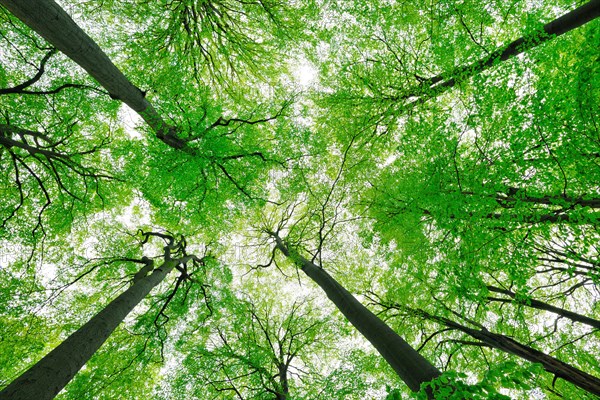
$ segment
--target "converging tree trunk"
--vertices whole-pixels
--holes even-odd
[[[508,336],[491,332],[486,329],[473,329],[444,317],[433,315],[425,311],[418,309],[413,309],[399,305],[395,305],[391,307],[401,310],[405,310],[410,313],[416,315],[425,319],[433,321],[452,329],[460,331],[480,341],[480,345],[491,347],[517,356],[534,363],[539,363],[543,366],[545,370],[555,375],[556,377],[561,378],[590,393],[600,396],[600,379],[538,350],[518,342]]]
[[[168,259],[159,267],[153,270],[151,274],[134,280],[134,284],[109,304],[89,321],[33,366],[26,371],[0,392],[0,400],[49,400],[54,398],[102,345],[116,328],[141,300],[171,272],[183,260],[179,259]]]
[[[349,292],[323,269],[290,249],[276,233],[270,233],[276,241],[276,246],[284,255],[297,264],[300,269],[319,286],[347,319],[376,349],[412,391],[419,391],[422,384],[428,382],[441,375],[440,371],[414,349],[385,323],[363,305]]]
[[[24,23],[63,53],[82,67],[108,91],[111,97],[122,101],[139,114],[155,133],[158,138],[168,145],[191,154],[196,154],[195,150],[187,145],[185,141],[178,137],[176,128],[168,124],[145,97],[145,93],[130,82],[124,74],[117,68],[103,51],[73,20],[61,7],[52,0],[0,0],[0,3]]]
[[[600,16],[600,0],[593,0],[544,25],[542,29],[529,35],[521,37],[510,43],[497,49],[485,57],[470,64],[456,68],[455,70],[425,79],[418,85],[391,99],[395,101],[402,100],[407,100],[413,97],[420,97],[408,105],[413,105],[439,94],[454,86],[458,82],[474,76],[498,63],[509,59],[554,38],[579,27],[591,21]]]

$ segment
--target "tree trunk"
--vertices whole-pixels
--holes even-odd
[[[473,329],[446,318],[432,315],[422,310],[409,309],[398,305],[399,309],[406,309],[415,314],[425,318],[442,324],[450,328],[458,330],[480,341],[484,344],[490,347],[515,355],[531,362],[542,364],[545,370],[555,375],[590,393],[600,396],[600,379],[529,346],[520,343],[507,336],[491,332],[486,329]]]
[[[516,294],[508,290],[491,286],[487,286],[488,291],[504,294],[512,298],[510,299],[505,299],[490,297],[487,300],[503,302],[513,302],[529,307],[551,312],[573,321],[585,324],[597,329],[600,329],[600,321],[562,308],[556,307],[541,301],[533,299],[528,299],[524,301],[519,301],[513,300],[516,298]]]
[[[279,385],[280,387],[276,394],[277,400],[287,400],[289,396],[289,384],[287,374],[288,366],[284,363],[280,363],[277,365],[278,371]]]
[[[468,65],[459,67],[448,73],[444,73],[424,80],[418,85],[397,96],[393,97],[392,100],[407,100],[413,97],[421,97],[421,99],[411,102],[408,106],[417,104],[452,88],[458,82],[472,77],[500,62],[520,54],[556,37],[575,29],[591,21],[600,16],[600,0],[593,0],[545,25],[541,31],[520,38],[496,50],[485,57]]]
[[[441,372],[414,349],[385,323],[363,305],[349,292],[323,269],[296,253],[292,254],[279,236],[272,234],[276,240],[278,249],[287,257],[294,261],[302,270],[308,276],[321,288],[346,318],[376,349],[412,391],[419,391],[422,384],[430,381],[440,376]]]
[[[401,109],[406,111],[435,97],[454,87],[456,83],[470,78],[501,62],[518,55],[558,36],[584,25],[600,16],[600,0],[593,0],[543,26],[542,30],[520,38],[504,46],[497,49],[485,57],[465,66],[459,67],[451,71],[425,79],[417,85],[388,98],[393,101],[405,101]]]
[[[139,280],[109,304],[89,321],[33,366],[26,371],[0,392],[0,400],[49,400],[54,398],[102,345],[114,330],[142,299],[170,273],[180,260],[168,260],[149,275]]]
[[[176,128],[167,124],[163,118],[146,98],[144,93],[130,82],[101,49],[73,20],[61,7],[52,0],[0,0],[1,4],[24,23],[83,68],[107,90],[112,98],[122,101],[139,114],[155,133],[158,138],[171,147],[196,155],[195,150],[187,146],[186,142],[177,136]]]

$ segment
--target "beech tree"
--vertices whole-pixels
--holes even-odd
[[[297,2],[218,0],[72,2],[0,0],[0,260],[0,398],[86,399],[151,398],[325,399],[474,398],[590,398],[599,395],[598,225],[600,214],[599,168],[600,70],[598,63],[600,2],[489,2],[442,0],[428,2],[301,1]]]
[[[451,330],[457,330],[477,340],[476,342],[462,342],[466,344],[478,346],[485,346],[507,352],[523,358],[529,361],[541,364],[547,371],[555,375],[555,377],[565,379],[591,393],[598,394],[600,387],[600,382],[597,378],[537,350],[529,346],[520,343],[505,335],[495,333],[489,331],[484,327],[476,323],[471,322],[476,328],[469,327],[445,317],[440,317],[432,315],[425,311],[418,309],[405,308],[400,305],[392,303],[379,302],[380,305],[387,310],[399,310],[406,313],[411,313],[419,317],[442,324]],[[468,319],[463,317],[468,323]]]
[[[407,385],[414,391],[418,391],[421,385],[441,376],[439,370],[425,359],[382,321],[360,303],[344,288],[319,266],[316,265],[288,247],[276,232],[268,232],[276,240],[276,248],[289,258],[326,293],[329,298],[356,329],[360,331],[390,365]]]
[[[133,277],[131,287],[109,304],[100,312],[42,359],[6,387],[0,394],[3,398],[20,399],[38,398],[43,399],[52,399],[73,377],[106,340],[114,330],[141,300],[172,271],[176,268],[180,269],[182,274],[179,281],[190,278],[186,269],[188,263],[193,263],[196,267],[204,261],[196,256],[186,254],[184,237],[178,240],[171,236],[152,232],[142,233],[145,238],[142,243],[146,243],[151,236],[162,237],[166,241],[162,263],[158,266],[153,265],[155,261],[145,256],[138,260],[132,259],[123,259],[122,261],[136,262],[144,265]]]
[[[235,398],[262,397],[276,398],[281,400],[300,397],[306,397],[321,390],[326,390],[329,378],[313,370],[318,361],[315,356],[327,351],[323,346],[325,341],[330,340],[335,331],[334,326],[328,326],[328,319],[318,316],[316,312],[308,308],[309,300],[305,299],[303,303],[295,303],[287,310],[277,310],[279,303],[276,299],[263,299],[265,308],[261,309],[246,300],[231,298],[238,306],[223,311],[223,318],[232,324],[228,326],[217,321],[199,329],[211,331],[211,335],[206,335],[206,342],[189,343],[181,370],[176,373],[175,383],[170,387],[180,396],[206,396],[217,397],[227,393]],[[299,386],[294,385],[294,377],[301,377],[302,381],[313,382],[316,386],[303,385]],[[199,378],[207,385],[202,388],[182,384],[192,382]]]

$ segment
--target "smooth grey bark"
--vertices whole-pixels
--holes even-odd
[[[500,302],[510,302],[537,309],[551,312],[573,321],[585,324],[597,329],[600,329],[600,321],[575,312],[551,305],[547,303],[534,299],[529,299],[521,301],[516,300],[516,293],[508,290],[492,286],[487,286],[487,289],[492,292],[499,293],[509,296],[511,299],[488,297],[488,300]]]
[[[543,366],[545,370],[555,375],[590,393],[600,396],[600,379],[538,350],[518,342],[508,336],[488,331],[487,329],[473,329],[446,318],[433,315],[425,311],[418,309],[413,309],[399,305],[394,308],[404,309],[414,314],[429,320],[434,321],[450,328],[458,330],[480,341],[479,345],[483,345],[509,353],[534,363],[539,363]]]
[[[384,322],[362,304],[349,292],[323,269],[290,249],[276,233],[269,233],[276,239],[276,247],[287,257],[296,263],[304,273],[318,285],[346,318],[376,349],[412,391],[419,391],[422,384],[430,381],[440,376],[441,372],[432,364],[422,356]]]
[[[144,92],[130,82],[124,74],[117,68],[103,51],[73,20],[61,7],[52,0],[0,0],[1,4],[24,23],[88,72],[102,86],[108,91],[112,98],[122,101],[139,114],[155,133],[158,138],[171,147],[195,155],[195,150],[189,147],[186,142],[177,136],[177,129],[167,123],[146,98]]]
[[[181,259],[169,259],[150,274],[140,279],[110,303],[101,311],[33,366],[23,373],[0,392],[0,400],[51,400],[58,394],[101,346],[115,329],[142,299],[156,286],[180,263]]]

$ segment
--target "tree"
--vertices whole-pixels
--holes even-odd
[[[598,306],[598,139],[600,70],[597,63],[599,3],[546,2],[408,1],[291,2],[226,0],[154,2],[44,2],[0,1],[0,54],[0,161],[1,223],[0,288],[0,386],[19,386],[19,374],[74,341],[65,337],[84,325],[121,293],[143,292],[86,353],[53,381],[61,399],[166,398],[197,396],[252,398],[402,398],[422,388],[419,397],[512,397],[583,398],[597,394]],[[179,276],[139,288],[162,268],[143,278],[152,260],[166,257],[161,248],[145,260],[132,232],[140,228],[174,247],[176,231],[184,236],[174,260],[208,252],[196,243],[206,243],[214,257],[195,258],[197,266],[177,265]],[[362,297],[375,292],[405,312],[395,319],[373,313]],[[303,286],[302,271],[318,285]],[[542,364],[529,366],[521,358]]]
[[[381,320],[364,306],[321,267],[316,265],[302,256],[296,251],[289,248],[276,232],[268,232],[276,240],[276,248],[292,261],[325,292],[327,296],[356,329],[371,343],[412,391],[418,391],[422,385],[440,376],[439,370],[424,358]]]
[[[168,125],[155,109],[145,98],[145,94],[131,83],[118,69],[94,41],[80,29],[77,25],[59,5],[52,1],[45,2],[2,2],[4,6],[21,19],[50,43],[54,44],[57,48],[80,65],[107,90],[112,99],[120,99],[138,113],[148,124],[159,138],[169,145],[179,149],[187,147],[175,136],[175,128]]]
[[[468,335],[478,341],[472,343],[465,341],[461,342],[468,345],[485,346],[503,351],[542,365],[546,371],[554,374],[555,378],[562,378],[574,384],[591,393],[598,395],[600,392],[600,380],[597,378],[542,352],[531,347],[518,342],[508,336],[488,331],[485,327],[471,321],[459,314],[456,314],[477,327],[478,328],[472,328],[445,317],[436,316],[419,309],[412,309],[403,307],[397,304],[381,302],[379,304],[387,310],[395,309],[404,312],[411,313],[419,317],[442,324],[451,330],[457,330]]]
[[[16,2],[6,1],[1,3],[35,31],[83,68],[107,90],[111,98],[122,101],[139,114],[159,139],[169,146],[192,155],[197,155],[198,151],[190,147],[188,143],[198,139],[193,136],[185,138],[180,137],[178,128],[167,123],[164,118],[146,98],[146,93],[131,83],[127,78],[112,62],[97,44],[77,25],[61,7],[52,0],[41,2]],[[272,118],[252,121],[219,117],[207,130],[220,126],[228,126],[233,122],[243,122],[253,124],[268,121]],[[213,9],[205,10],[205,16],[210,16],[214,13],[223,19],[222,13],[214,9],[214,4],[210,4]],[[223,33],[230,28],[220,27],[216,32]],[[187,11],[184,11],[184,18],[187,18]]]
[[[328,327],[328,321],[319,317],[304,304],[295,303],[279,318],[277,308],[284,306],[274,299],[267,302],[266,309],[259,309],[253,304],[239,299],[231,298],[235,306],[224,309],[223,321],[214,321],[211,326],[202,328],[212,332],[206,336],[206,343],[194,343],[187,349],[182,371],[177,373],[175,380],[178,384],[173,386],[173,390],[181,398],[204,395],[218,398],[221,393],[228,393],[237,398],[259,398],[264,397],[282,400],[307,396],[316,388],[311,388],[310,383],[324,385],[326,379],[314,371],[317,354],[323,354],[323,340],[329,339],[333,334],[332,327]],[[197,379],[207,383],[204,390],[186,391],[184,382],[191,382]]]
[[[409,88],[391,88],[393,93],[384,95],[382,90],[370,87],[372,91],[379,92],[376,100],[394,104],[392,113],[404,112],[452,88],[459,82],[469,79],[485,70],[535,47],[544,42],[578,27],[600,16],[600,5],[595,1],[591,1],[534,31],[511,42],[491,52],[486,50],[487,56],[471,63],[431,77],[423,77],[414,71],[413,75],[418,84]],[[394,55],[399,63],[404,63],[391,48],[392,44],[387,42],[386,38],[379,38]]]
[[[174,237],[154,232],[141,233],[145,238],[143,244],[152,236],[164,237],[166,244],[164,250],[164,262],[156,268],[153,260],[145,256],[139,260],[124,259],[144,265],[133,277],[131,287],[111,302],[100,312],[42,359],[26,371],[0,392],[0,396],[9,399],[52,399],[75,375],[106,340],[114,330],[142,299],[170,273],[173,269],[178,268],[182,271],[182,279],[189,278],[186,272],[181,266],[190,263],[203,263],[203,260],[193,255],[186,255],[184,237],[176,242]]]
[[[100,189],[100,182],[114,179],[114,177],[95,166],[87,166],[85,161],[106,146],[110,142],[106,139],[96,145],[79,150],[78,136],[71,130],[67,135],[57,138],[55,132],[38,132],[12,125],[0,125],[0,144],[3,150],[10,159],[11,171],[6,178],[13,181],[18,193],[17,199],[7,199],[7,206],[3,216],[2,226],[5,227],[16,215],[22,207],[27,207],[27,198],[39,196],[43,197],[44,203],[37,211],[37,221],[33,230],[33,235],[39,229],[43,230],[42,215],[46,208],[50,207],[55,195],[54,191],[47,182],[53,180],[59,193],[74,201],[83,201],[91,194],[102,196]],[[79,160],[83,158],[84,162]]]

